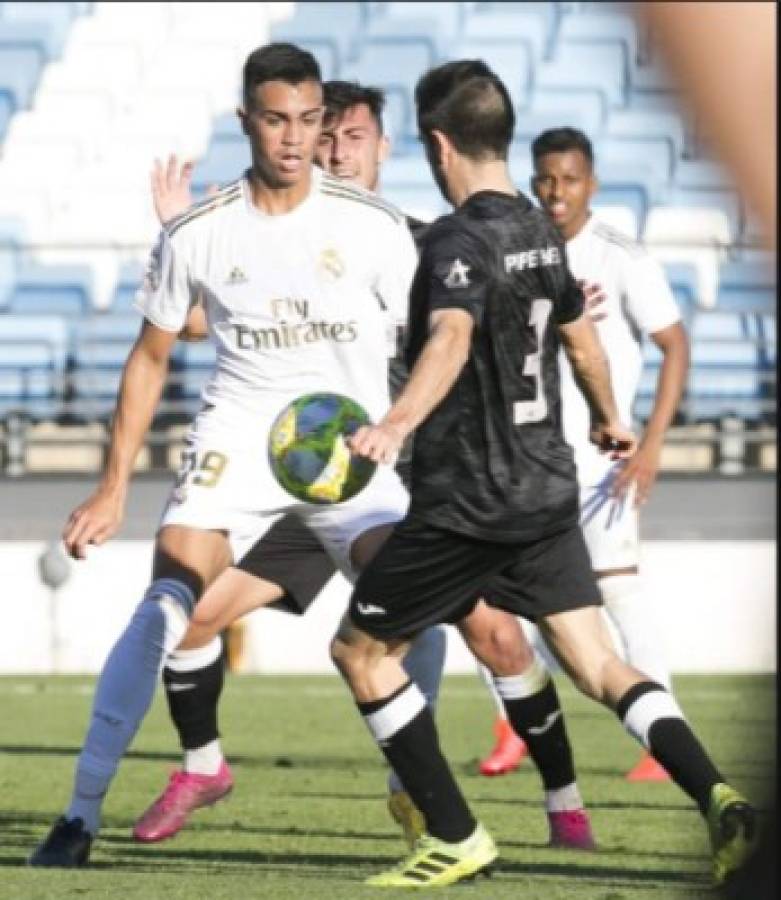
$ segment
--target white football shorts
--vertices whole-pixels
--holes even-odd
[[[580,522],[594,571],[599,571],[636,566],[639,562],[639,520],[638,511],[634,506],[634,485],[621,500],[610,496],[610,487],[621,464],[613,464],[601,480],[595,484],[581,485],[580,492],[581,514]]]
[[[281,487],[271,472],[262,443],[229,448],[215,429],[190,432],[180,469],[161,517],[160,526],[175,525],[227,532],[234,560],[238,560],[284,513],[295,513],[311,529],[345,577],[353,581],[356,575],[350,564],[350,549],[354,540],[370,528],[397,522],[404,517],[410,498],[395,470],[391,466],[379,465],[369,483],[351,500],[329,505],[304,503],[294,498]]]

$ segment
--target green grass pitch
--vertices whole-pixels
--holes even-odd
[[[229,676],[222,704],[221,729],[237,782],[232,796],[213,808],[196,812],[189,828],[170,841],[150,846],[136,845],[129,836],[134,819],[156,795],[179,758],[162,697],[158,697],[112,787],[105,806],[103,830],[93,850],[91,868],[73,872],[26,869],[24,859],[64,806],[89,710],[94,678],[74,677],[0,677],[0,897],[10,900],[110,897],[125,900],[217,900],[343,898],[409,895],[364,887],[361,879],[401,857],[404,847],[384,805],[386,769],[336,676],[240,676]],[[443,744],[467,796],[500,845],[501,857],[493,878],[435,892],[438,897],[544,900],[690,900],[710,896],[708,847],[704,826],[692,803],[672,784],[627,784],[622,776],[637,758],[637,749],[609,713],[578,695],[562,678],[557,679],[576,756],[580,783],[601,849],[591,854],[546,849],[547,832],[538,777],[527,761],[516,774],[490,780],[476,775],[476,761],[491,744],[492,707],[476,674],[446,677],[438,710]],[[775,736],[773,676],[678,676],[675,685],[685,712],[731,782],[761,806],[767,805]]]

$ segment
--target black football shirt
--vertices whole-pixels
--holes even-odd
[[[416,430],[413,453],[410,515],[432,524],[485,540],[522,543],[571,527],[578,519],[578,493],[573,455],[562,434],[557,354],[559,343],[556,326],[577,319],[583,312],[583,295],[568,268],[562,239],[548,219],[521,194],[515,196],[486,190],[471,196],[459,209],[431,224],[424,238],[421,257],[411,290],[407,361],[411,369],[428,337],[431,312],[455,307],[466,311],[475,319],[469,358],[449,393]]]

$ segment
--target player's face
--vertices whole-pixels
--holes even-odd
[[[257,86],[246,110],[240,112],[243,128],[250,141],[254,170],[272,187],[289,187],[298,183],[310,171],[320,130],[323,111],[321,85],[315,81],[305,81],[295,85],[280,81],[269,81]]]
[[[331,175],[354,183],[373,191],[378,187],[380,167],[388,153],[388,141],[382,134],[369,106],[364,103],[359,103],[346,109],[340,117],[326,117],[316,150],[316,161]]]
[[[587,221],[589,214],[589,202],[596,189],[596,179],[585,155],[579,150],[547,153],[538,159],[535,164],[535,174],[532,180],[532,188],[542,207],[566,239],[574,237]]]

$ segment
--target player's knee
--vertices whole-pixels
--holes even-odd
[[[500,675],[511,675],[525,670],[532,662],[534,658],[533,652],[516,617],[502,611],[481,604],[470,618],[464,637],[475,655],[493,672]]]

